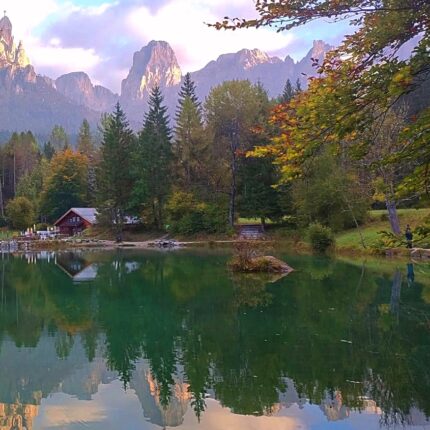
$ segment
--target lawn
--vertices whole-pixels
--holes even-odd
[[[390,231],[390,226],[387,217],[387,212],[384,210],[375,210],[369,212],[369,218],[366,224],[361,227],[361,231],[366,245],[370,247],[378,241],[379,237],[378,233],[381,231]],[[398,212],[402,230],[404,230],[407,224],[410,224],[413,229],[420,224],[422,224],[427,217],[430,217],[430,209],[399,209]],[[362,249],[358,229],[348,230],[348,231],[339,233],[336,238],[336,245],[338,249]]]
[[[18,232],[5,229],[1,229],[0,232],[0,241],[9,240],[18,235]]]

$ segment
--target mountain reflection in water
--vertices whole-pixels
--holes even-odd
[[[0,343],[0,430],[25,429],[152,429],[167,427],[186,429],[257,429],[261,430],[331,428],[368,428],[412,426],[430,427],[430,299],[430,270],[428,265],[394,264],[372,262],[360,265],[311,257],[287,257],[288,261],[297,271],[281,279],[230,274],[225,268],[228,254],[206,251],[181,251],[172,253],[127,251],[123,252],[40,253],[17,256],[3,255],[1,260]]]

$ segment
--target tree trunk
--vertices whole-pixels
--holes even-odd
[[[234,227],[236,206],[237,178],[236,179],[237,171],[237,151],[239,147],[238,125],[236,122],[230,136],[230,148],[232,157],[231,164],[231,169],[232,179],[230,191],[229,223],[231,227]]]
[[[5,217],[4,208],[3,191],[3,182],[4,181],[0,180],[0,213],[3,219]]]
[[[161,231],[163,228],[163,216],[162,199],[157,199],[158,201],[158,229]]]
[[[348,199],[347,199],[344,194],[344,199],[348,207],[348,209],[351,214],[352,218],[360,237],[360,241],[363,248],[366,249],[366,245],[364,239],[361,229],[356,217],[355,216],[353,208]]]
[[[400,235],[401,233],[400,224],[399,220],[395,201],[386,200],[386,207],[388,212],[388,216],[392,232],[396,235]]]
[[[229,215],[229,223],[232,228],[234,225],[235,218],[235,214],[236,188],[236,158],[234,154],[232,162],[232,180],[230,192],[230,196]]]
[[[265,231],[266,225],[266,219],[263,215],[263,217],[260,218],[262,219],[260,219],[263,230],[264,231]]]
[[[14,151],[13,156],[13,192],[15,198],[16,192],[16,156]]]

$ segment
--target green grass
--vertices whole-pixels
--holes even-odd
[[[369,212],[369,218],[366,224],[361,227],[361,230],[366,246],[370,247],[376,243],[380,237],[378,233],[381,231],[390,231],[390,226],[388,221],[386,218],[387,212],[384,210],[375,210]],[[412,229],[423,223],[426,218],[430,216],[430,209],[399,209],[398,212],[402,230],[404,230],[407,224],[411,225]],[[360,236],[357,229],[339,233],[336,238],[336,247],[340,250],[344,249],[357,250],[361,250],[362,246],[360,240]]]
[[[18,232],[4,229],[5,230],[1,229],[3,230],[0,230],[0,241],[12,239],[13,237],[18,235],[19,234]]]

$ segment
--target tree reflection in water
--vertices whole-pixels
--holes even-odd
[[[278,279],[233,275],[224,268],[228,255],[185,252],[176,253],[87,253],[57,256],[30,265],[24,257],[4,256],[1,267],[0,364],[0,400],[4,410],[12,410],[11,405],[39,405],[41,400],[65,384],[83,366],[88,369],[86,382],[68,384],[93,394],[102,380],[111,380],[117,373],[125,388],[134,388],[149,420],[162,425],[180,425],[188,403],[199,420],[206,410],[208,395],[238,414],[269,415],[294,402],[318,404],[330,420],[347,418],[350,410],[380,409],[382,424],[408,423],[414,414],[430,415],[430,304],[428,299],[429,277],[417,277],[410,283],[410,267],[403,273],[398,269],[383,271],[370,265],[357,266],[337,261],[302,257],[289,258],[289,263],[299,270],[284,278]],[[21,352],[18,357],[12,356],[9,338]],[[33,348],[33,358],[27,361],[25,347]],[[85,269],[85,276],[75,277]]]

